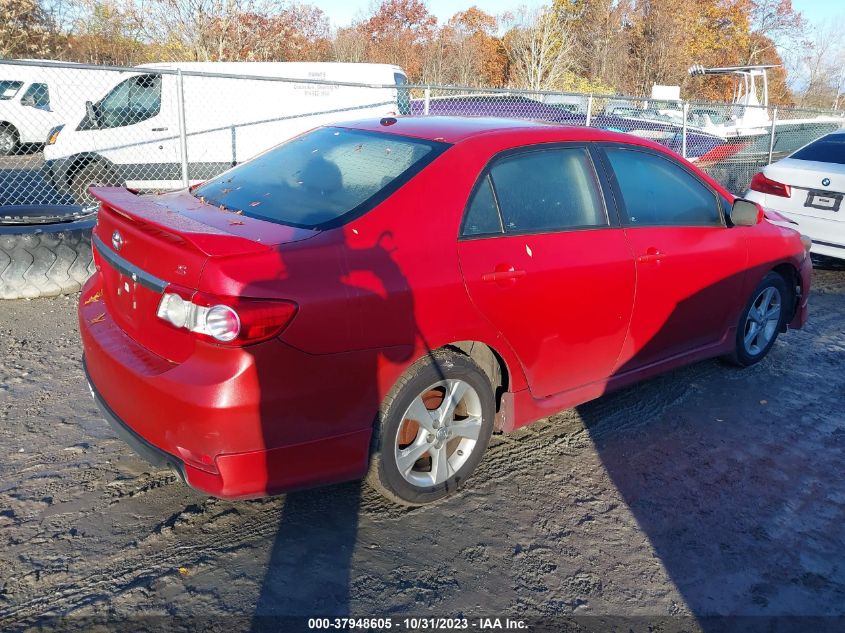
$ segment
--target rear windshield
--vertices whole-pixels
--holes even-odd
[[[790,158],[802,160],[823,162],[841,164],[845,164],[845,134],[841,133],[836,133],[825,136],[793,153]]]
[[[340,128],[321,128],[291,140],[203,184],[194,190],[194,194],[209,203],[242,213],[247,216],[289,225],[310,228],[329,228],[366,212],[388,197],[447,148],[447,144],[375,132],[358,131]]]
[[[7,100],[14,97],[23,85],[23,82],[10,80],[0,80],[0,100]]]

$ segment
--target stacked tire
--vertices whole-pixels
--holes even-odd
[[[77,292],[94,271],[91,244],[91,232],[96,220],[96,214],[78,207],[15,208],[14,215],[0,217],[0,299],[13,299],[46,297]]]

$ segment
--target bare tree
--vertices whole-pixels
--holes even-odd
[[[344,62],[364,62],[367,58],[367,41],[362,32],[359,25],[352,26],[338,29],[332,42],[332,47],[333,57],[335,61]]]
[[[794,65],[793,73],[800,78],[800,84],[795,87],[799,95],[797,100],[800,107],[829,107],[838,108],[845,88],[845,46],[839,36],[843,27],[843,20],[824,25],[815,31],[812,39],[804,42],[801,53]]]
[[[37,0],[0,0],[0,57],[39,57],[46,54],[50,51],[50,36],[51,32],[49,19]]]
[[[562,13],[549,7],[542,7],[532,10],[523,6],[511,20],[512,25],[504,37],[503,42],[510,65],[510,78],[513,86],[535,90],[548,90],[558,87],[572,66],[572,53],[573,49],[569,23]]]

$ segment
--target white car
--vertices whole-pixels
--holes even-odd
[[[845,130],[840,130],[824,136],[799,149],[786,158],[769,165],[753,177],[749,190],[743,197],[776,211],[798,224],[797,230],[812,239],[812,252],[819,255],[845,259],[845,152]]]

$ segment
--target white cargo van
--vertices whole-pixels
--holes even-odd
[[[173,189],[184,185],[183,165],[187,163],[187,180],[192,183],[202,181],[310,128],[337,121],[402,113],[407,108],[406,75],[399,67],[382,64],[222,62],[149,64],[115,74],[111,87],[85,105],[76,118],[52,132],[44,154],[54,184],[73,195],[80,203],[87,201],[87,187],[93,182],[123,185],[140,189]],[[363,87],[310,83],[306,80],[353,83],[387,87]],[[181,91],[177,71],[181,72]]]
[[[64,122],[74,112],[78,113],[86,100],[92,98],[92,92],[98,92],[98,85],[105,86],[107,75],[106,71],[77,69],[58,66],[34,66],[0,63],[0,155],[12,155],[18,153],[22,145],[40,145],[45,143],[52,128]]]

